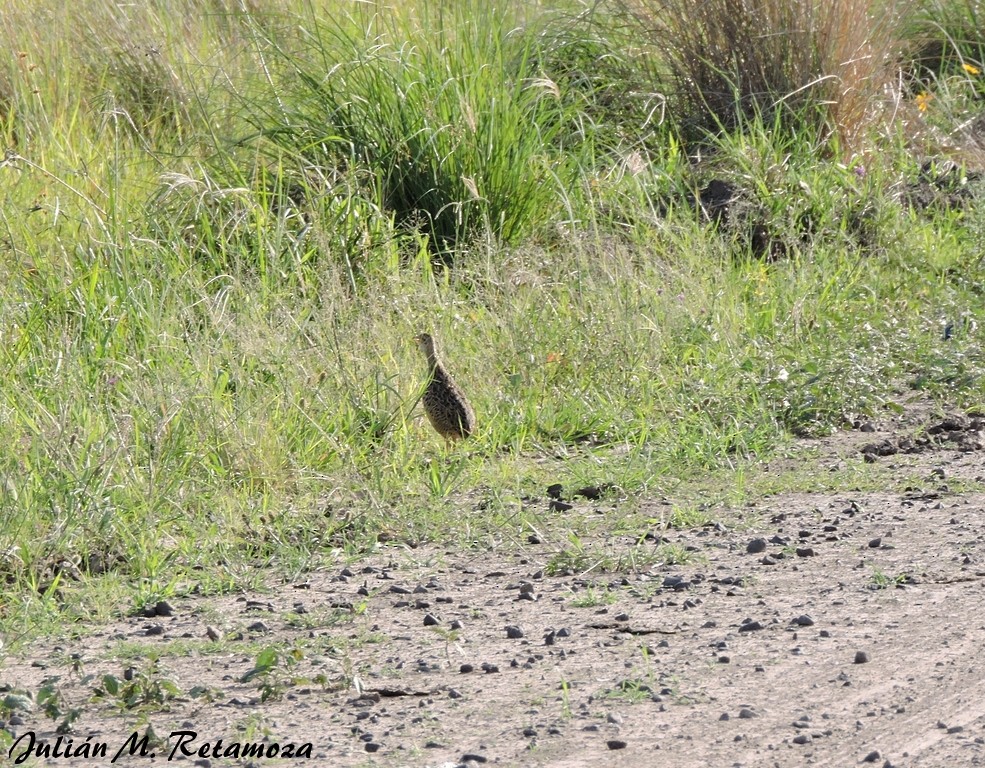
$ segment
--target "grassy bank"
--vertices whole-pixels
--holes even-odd
[[[62,9],[15,1],[0,22],[9,56],[0,69],[0,139],[9,149],[0,171],[2,386],[0,393],[0,574],[6,583],[0,618],[9,645],[78,616],[96,617],[192,589],[227,590],[357,554],[381,539],[484,547],[521,541],[544,515],[523,501],[551,484],[614,483],[629,500],[675,490],[684,479],[766,458],[794,435],[822,434],[918,392],[957,406],[981,405],[983,188],[974,171],[982,168],[980,3],[954,1],[948,27],[917,5],[877,17],[861,2],[833,4],[845,16],[824,22],[854,35],[788,66],[775,83],[763,71],[747,93],[743,59],[712,64],[715,78],[700,78],[693,52],[667,49],[676,24],[637,2],[583,12],[576,4],[496,15],[481,1],[450,11],[423,0],[410,10],[282,3],[280,10],[194,0],[126,9],[90,0],[74,25]],[[423,328],[435,332],[480,417],[478,437],[448,454],[415,409],[424,372],[411,338]],[[879,60],[846,74],[844,56],[861,53]],[[728,201],[718,206],[708,191],[712,180],[728,184]],[[879,37],[855,35],[868,22]]]

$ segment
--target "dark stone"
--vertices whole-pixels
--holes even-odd
[[[606,742],[608,749],[613,750],[620,750],[625,748],[628,746],[626,741],[617,739],[611,739]]]
[[[804,548],[796,548],[796,555],[799,557],[812,557],[816,555],[816,553],[814,549],[810,547]]]
[[[747,543],[746,552],[750,554],[757,554],[766,550],[767,546],[767,541],[763,538],[754,538]]]

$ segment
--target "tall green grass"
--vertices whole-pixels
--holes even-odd
[[[308,168],[346,169],[350,174],[363,173],[361,194],[392,213],[399,225],[424,232],[437,252],[447,254],[457,244],[487,233],[504,243],[515,244],[549,222],[557,208],[558,192],[572,183],[579,141],[577,115],[561,98],[559,87],[534,65],[535,34],[519,25],[517,16],[478,2],[423,7],[421,17],[379,9],[314,20],[299,46],[286,51],[267,38],[283,76],[262,110],[245,115],[277,150]]]
[[[949,403],[980,404],[981,263],[975,210],[917,213],[900,206],[898,190],[919,172],[902,133],[877,145],[883,162],[819,160],[817,134],[781,130],[784,114],[752,111],[728,131],[697,146],[651,109],[660,87],[628,85],[636,53],[579,17],[529,11],[522,19],[476,6],[434,6],[343,16],[336,4],[264,9],[192,2],[124,9],[92,0],[83,10],[86,36],[71,34],[64,10],[14,3],[0,29],[11,58],[0,80],[0,134],[11,150],[0,170],[0,334],[0,578],[6,580],[0,622],[9,641],[79,616],[137,606],[190,589],[225,591],[363,552],[387,540],[411,545],[436,539],[462,546],[519,546],[531,527],[563,537],[577,519],[550,520],[531,500],[552,482],[614,482],[632,499],[767,456],[793,435],[821,435],[920,390]],[[425,373],[411,338],[422,329],[436,333],[479,415],[478,437],[448,454],[415,408]],[[728,179],[743,193],[735,221],[763,225],[785,254],[772,264],[757,258],[740,230],[710,225],[693,200],[709,178]]]

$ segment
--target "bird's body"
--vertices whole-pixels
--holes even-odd
[[[429,370],[428,380],[422,399],[424,411],[435,430],[447,441],[466,438],[475,431],[475,413],[464,394],[454,381],[440,360],[433,337],[428,334],[420,334],[416,340],[427,362]]]

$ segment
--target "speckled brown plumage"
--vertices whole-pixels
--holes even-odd
[[[426,389],[422,397],[424,411],[435,430],[447,441],[469,437],[475,429],[475,414],[463,392],[456,384],[441,362],[432,335],[422,334],[415,338],[429,366],[429,375]]]

